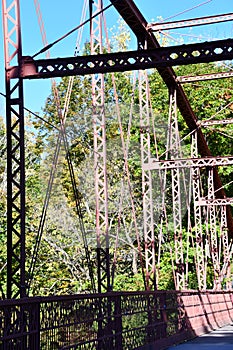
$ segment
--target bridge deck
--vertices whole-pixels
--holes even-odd
[[[168,350],[210,350],[214,349],[225,350],[232,350],[233,348],[233,324],[221,328],[210,333],[203,335],[192,340],[176,346],[169,347]]]

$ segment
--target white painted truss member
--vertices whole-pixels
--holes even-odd
[[[176,266],[175,273],[175,284],[177,290],[185,290],[184,262],[183,249],[182,224],[182,219],[181,208],[182,204],[181,195],[181,182],[183,178],[182,173],[183,169],[179,168],[172,168],[171,172],[172,178],[172,192],[173,214],[174,233],[175,249],[175,262]],[[178,125],[177,112],[177,108],[176,89],[170,89],[169,114],[169,123],[168,121],[169,129],[168,135],[169,141],[169,147],[171,158],[175,159],[176,158],[182,156],[181,153],[180,141]]]
[[[152,183],[151,170],[147,169],[148,170],[142,170],[142,182],[143,204],[143,220],[145,247],[146,287],[148,289],[156,289],[156,272],[155,249],[154,224],[153,211],[152,188]],[[139,92],[140,114],[140,126],[141,134],[140,132],[141,146],[141,163],[147,162],[150,157],[150,127],[151,121],[150,119],[152,114],[151,112],[149,90],[149,83],[147,73],[146,71],[139,71]]]
[[[96,223],[98,274],[98,292],[104,292],[109,291],[110,287],[109,255],[108,216],[108,190],[107,181],[106,158],[106,126],[104,104],[104,74],[96,74],[92,76],[92,95],[93,117],[94,139],[94,161],[95,183],[96,209]],[[102,15],[94,16],[102,10],[102,0],[97,0],[92,2],[92,14],[93,18],[91,22],[91,54],[93,55],[98,54],[103,52],[102,35]]]
[[[210,206],[215,205],[213,206],[229,205],[233,205],[233,198],[217,198],[211,199],[201,198],[193,203],[195,204],[193,205],[198,206]]]
[[[199,290],[206,290],[206,261],[204,251],[203,233],[202,228],[202,209],[200,205],[195,205],[194,208],[195,231],[196,239],[195,245],[196,247],[196,269],[197,273],[198,285]],[[192,172],[193,190],[193,198],[195,203],[198,202],[201,196],[201,187],[200,168],[193,165],[191,172]],[[192,137],[191,154],[193,158],[197,159],[198,157],[197,136],[197,132],[193,132]]]
[[[184,159],[165,160],[157,161],[159,160],[153,158],[149,159],[148,163],[144,163],[143,165],[143,169],[148,170],[157,170],[181,168],[194,168],[192,167],[200,168],[204,167],[223,166],[233,165],[233,156],[228,156],[230,157],[224,156],[217,156],[219,157],[215,157],[195,158],[197,157]]]

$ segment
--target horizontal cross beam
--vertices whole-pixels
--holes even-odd
[[[229,21],[233,21],[233,13],[227,13],[229,14],[225,14],[213,16],[202,17],[190,19],[178,21],[157,23],[151,23],[147,25],[147,28],[153,31],[171,30],[172,29],[182,28],[196,26],[205,25],[223,22]]]
[[[226,72],[210,73],[201,75],[193,76],[178,76],[176,79],[176,81],[183,84],[185,83],[189,83],[201,81],[212,80],[228,78],[232,78],[233,76],[233,71],[228,71],[230,72]]]
[[[196,207],[197,205],[204,206],[212,206],[229,205],[233,205],[233,198],[221,198],[209,199],[201,198],[200,201],[196,201],[194,204]]]
[[[233,165],[233,156],[228,156],[230,157],[217,157],[195,158],[182,159],[172,160],[167,160],[159,161],[155,159],[150,159],[149,163],[145,163],[141,166],[145,170],[162,170],[182,168],[207,167],[222,166],[226,166]]]
[[[226,125],[233,124],[233,118],[231,118],[229,119],[213,120],[200,121],[200,125],[204,127],[218,125]]]
[[[180,65],[194,64],[233,59],[233,39],[228,39],[209,42],[158,48],[147,50],[141,50],[94,55],[40,60],[34,60],[30,57],[24,57],[20,68],[11,66],[8,72],[11,78],[23,78],[32,79],[58,77],[102,73],[126,71],[142,69],[147,69],[161,67],[166,67]]]

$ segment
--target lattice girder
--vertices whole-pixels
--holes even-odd
[[[173,215],[174,234],[175,250],[175,262],[176,266],[175,275],[176,279],[175,284],[177,290],[185,289],[184,265],[183,250],[182,227],[182,219],[181,208],[182,204],[181,193],[181,185],[182,177],[181,170],[175,168],[171,170],[172,180],[172,193]],[[181,156],[180,142],[178,125],[177,114],[177,107],[176,92],[175,88],[170,90],[169,112],[169,116],[168,125],[169,129],[168,138],[169,138],[168,143],[169,146],[167,151],[170,153],[171,159],[175,159]]]
[[[10,1],[6,0],[2,2],[4,17],[4,41],[5,57],[6,79],[6,117],[7,139],[7,298],[14,298],[26,296],[25,274],[25,167],[24,144],[24,120],[23,97],[23,83],[21,77],[13,81],[10,77],[10,67],[16,64],[21,68],[22,58],[21,38],[20,29],[20,19],[19,0]]]
[[[146,281],[146,287],[149,291],[151,289],[156,289],[156,270],[155,247],[154,224],[154,220],[152,192],[152,175],[150,170],[142,170],[142,183],[143,205],[143,221],[145,248]],[[150,157],[151,153],[150,136],[151,112],[149,91],[149,87],[148,76],[146,71],[139,71],[139,93],[140,115],[140,126],[141,134],[140,132],[141,144],[141,160],[142,164],[148,161]]]
[[[201,182],[200,169],[194,166],[191,171],[192,171],[193,192],[194,210],[195,230],[196,240],[195,245],[196,243],[196,268],[198,283],[198,287],[201,291],[206,289],[206,261],[204,253],[204,246],[202,226],[202,210],[201,206],[197,204],[200,199],[201,195]],[[191,154],[193,158],[198,158],[197,136],[197,132],[193,132],[192,137]]]
[[[214,205],[211,205],[207,206],[207,214],[208,220],[206,230],[207,228],[207,235],[209,235],[211,251],[211,255],[212,259],[214,274],[214,289],[220,290],[221,288],[220,273],[220,263],[219,259],[218,242],[216,228],[217,228],[216,223],[216,208]],[[214,199],[215,197],[214,183],[213,176],[213,168],[209,168],[208,171],[208,200]]]
[[[106,138],[106,123],[104,105],[104,74],[97,74],[92,76],[92,94],[93,116],[94,142],[94,161],[95,183],[96,209],[96,226],[97,246],[98,292],[105,292],[111,290],[110,281],[110,272],[109,249],[108,222],[108,192],[106,163],[107,161]],[[91,54],[95,55],[103,53],[102,36],[102,15],[97,15],[91,22]],[[92,2],[92,16],[94,16],[102,10],[102,0],[97,0]]]

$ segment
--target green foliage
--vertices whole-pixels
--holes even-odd
[[[170,251],[168,250],[169,248],[168,249],[164,251],[162,260],[160,265],[159,272],[159,278],[158,289],[163,290],[174,290],[174,283],[172,265],[172,257]]]
[[[140,291],[144,289],[144,284],[143,280],[142,275],[141,273],[135,274],[132,275],[132,273],[130,274],[117,274],[114,280],[114,290],[117,291]]]

